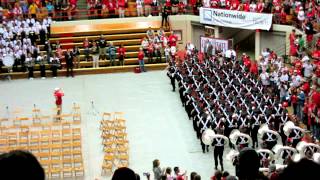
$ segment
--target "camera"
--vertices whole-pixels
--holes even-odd
[[[145,173],[144,171],[143,176],[150,176],[150,173],[146,172]]]

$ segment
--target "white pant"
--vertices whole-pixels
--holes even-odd
[[[137,16],[143,16],[143,8],[142,7],[138,7],[137,10]]]
[[[125,8],[119,8],[119,18],[124,18],[125,16]]]
[[[96,55],[91,56],[93,57],[93,68],[98,68],[99,66],[99,57],[100,56]]]

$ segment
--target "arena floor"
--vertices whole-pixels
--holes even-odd
[[[170,82],[164,71],[155,71],[139,74],[129,73],[113,74],[78,76],[71,78],[60,77],[56,79],[49,78],[45,80],[38,79],[28,80],[0,81],[0,113],[4,114],[5,110],[5,106],[9,106],[9,110],[19,109],[23,115],[31,115],[31,111],[34,103],[41,109],[43,114],[52,114],[55,106],[54,102],[53,91],[55,87],[61,87],[65,94],[63,101],[63,109],[64,113],[69,113],[74,102],[80,104],[82,115],[82,135],[83,151],[85,170],[85,180],[92,180],[96,178],[101,179],[112,179],[109,177],[101,177],[101,168],[103,156],[99,126],[101,115],[94,115],[94,111],[103,112],[124,111],[127,122],[127,129],[130,148],[130,167],[141,176],[143,172],[152,172],[152,161],[155,159],[160,159],[162,168],[169,166],[171,167],[178,166],[183,170],[187,170],[188,175],[193,171],[198,172],[204,180],[209,180],[209,178],[214,172],[214,165],[212,147],[209,153],[203,154],[198,140],[192,127],[192,122],[188,120],[186,113],[181,105],[178,92],[172,92]],[[224,158],[226,170],[234,175],[234,166]],[[230,149],[226,149],[224,156],[225,156]],[[92,100],[94,103],[94,109],[91,105]]]

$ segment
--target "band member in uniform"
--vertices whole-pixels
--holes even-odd
[[[290,130],[292,131],[289,133],[289,137],[287,137],[292,139],[292,146],[295,148],[297,144],[301,141],[303,134],[302,130],[299,128],[295,128]]]
[[[274,156],[272,151],[267,149],[259,149],[258,151],[257,149],[258,156],[259,154],[260,162],[260,167],[264,168],[268,168],[270,164],[271,162],[272,164],[273,156]]]
[[[252,116],[252,124],[251,122],[252,126],[251,135],[253,143],[253,148],[259,147],[258,146],[258,131],[260,127],[261,121],[260,123],[260,118],[261,116],[257,113],[259,112],[254,111],[253,115]]]
[[[269,131],[264,132],[262,136],[262,140],[266,147],[266,149],[272,150],[272,149],[277,143],[277,138],[280,136],[277,136],[277,132],[272,130],[267,130]]]
[[[228,139],[227,137],[222,135],[223,133],[223,131],[222,130],[218,130],[218,135],[216,135],[214,136],[212,145],[214,146],[214,156],[215,166],[215,170],[217,170],[218,164],[218,157],[219,159],[220,164],[221,168],[221,171],[224,171],[223,161],[224,145],[228,143]]]
[[[171,81],[172,89],[173,93],[175,90],[175,86],[176,88],[175,84],[176,74],[176,67],[170,63],[169,67],[168,76],[169,77]]]

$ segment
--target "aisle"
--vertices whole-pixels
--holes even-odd
[[[102,112],[123,111],[127,120],[127,129],[130,146],[130,167],[142,176],[143,172],[152,172],[152,161],[155,159],[160,159],[162,168],[169,166],[171,167],[178,166],[182,169],[187,169],[189,174],[193,171],[199,172],[203,179],[208,179],[214,172],[214,165],[212,149],[206,154],[202,153],[200,144],[193,130],[191,121],[189,121],[185,112],[181,105],[178,92],[172,92],[169,79],[166,76],[164,71],[154,71],[149,73],[138,74],[128,73],[84,76],[80,76],[73,78],[68,78],[48,79],[44,80],[36,79],[32,81],[26,80],[20,80],[9,82],[0,82],[1,95],[0,98],[0,113],[4,112],[4,106],[14,107],[18,107],[25,112],[30,112],[34,103],[49,114],[54,106],[54,100],[52,95],[54,87],[62,87],[65,93],[63,108],[67,111],[71,109],[73,102],[79,103],[82,109],[83,121],[82,127],[83,139],[83,152],[86,171],[86,180],[93,180],[94,178],[105,179],[111,178],[100,178],[102,161],[103,155],[99,127],[100,116],[93,116],[90,102],[93,101],[97,111]],[[225,161],[225,169],[234,174],[234,168],[231,163]],[[225,155],[229,151],[225,149]]]

